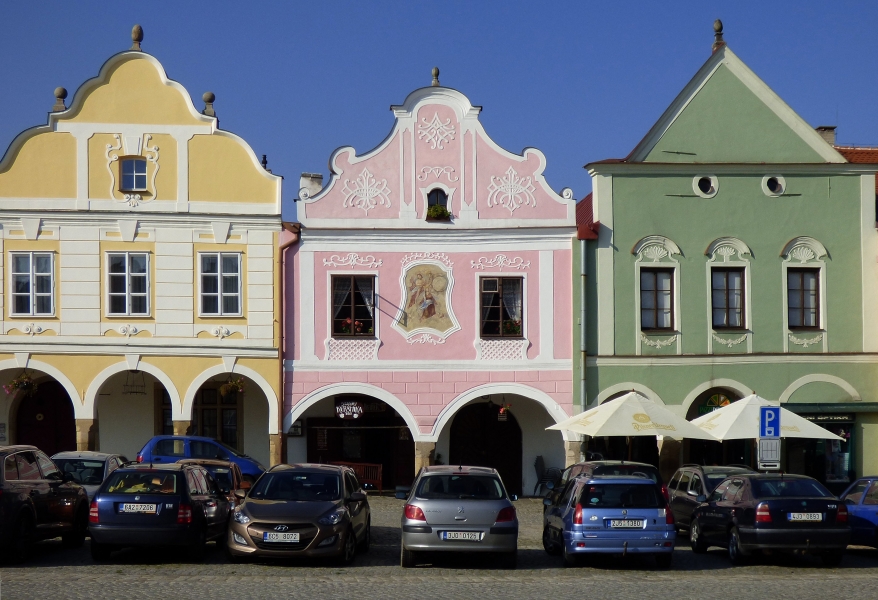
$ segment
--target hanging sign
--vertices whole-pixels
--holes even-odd
[[[358,419],[364,412],[364,407],[362,402],[358,400],[348,400],[336,399],[335,404],[337,417],[343,419]]]

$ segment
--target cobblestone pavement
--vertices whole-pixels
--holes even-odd
[[[609,558],[592,560],[584,568],[564,569],[560,558],[546,556],[540,543],[542,504],[538,499],[524,499],[516,503],[522,525],[519,540],[519,568],[513,572],[497,569],[490,559],[478,557],[434,558],[433,565],[404,570],[399,567],[399,520],[403,502],[387,497],[373,497],[373,539],[371,552],[358,556],[353,566],[346,569],[311,561],[228,564],[223,553],[210,548],[204,564],[187,563],[183,555],[151,550],[128,550],[114,554],[110,563],[94,565],[87,546],[76,550],[62,550],[60,540],[39,543],[28,561],[20,566],[0,568],[0,599],[69,598],[107,599],[128,598],[306,598],[343,598],[372,596],[382,598],[617,598],[672,597],[678,599],[722,596],[736,598],[834,598],[870,596],[878,573],[878,550],[850,549],[839,568],[824,568],[819,560],[812,557],[779,556],[764,558],[746,567],[731,567],[722,551],[715,548],[706,555],[694,556],[683,543],[676,551],[672,570],[656,570],[651,559]]]

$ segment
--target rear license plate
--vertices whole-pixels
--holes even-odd
[[[822,521],[822,513],[788,513],[788,521],[796,521],[817,522]]]
[[[613,528],[627,529],[642,528],[644,524],[644,521],[639,519],[614,519],[610,521],[610,527]]]
[[[450,531],[442,532],[442,539],[448,541],[467,541],[480,542],[482,536],[481,532],[468,532]]]
[[[121,505],[120,512],[125,513],[156,514],[156,504],[139,504],[125,503]]]
[[[298,532],[292,533],[283,533],[263,532],[263,542],[292,543],[297,543],[300,539],[300,535]]]

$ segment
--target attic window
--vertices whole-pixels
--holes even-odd
[[[434,189],[429,192],[427,197],[428,201],[428,209],[433,206],[440,206],[443,208],[447,208],[447,194],[443,190],[439,189]]]
[[[121,182],[121,191],[145,191],[147,188],[147,163],[145,159],[124,159],[121,163],[121,169],[122,173]]]
[[[703,198],[711,198],[715,196],[718,190],[718,179],[714,176],[697,176],[693,178],[693,190],[695,194]]]

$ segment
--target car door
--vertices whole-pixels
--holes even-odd
[[[47,481],[42,479],[38,464],[34,453],[30,451],[24,451],[14,454],[18,471],[19,480],[22,484],[22,491],[28,494],[33,502],[36,518],[36,526],[38,535],[42,535],[46,530],[54,527],[52,519],[52,503],[51,490]]]
[[[718,505],[721,501],[731,481],[732,480],[725,480],[715,489],[711,496],[707,505],[701,507],[698,514],[698,520],[701,527],[702,534],[706,540],[712,543],[725,544],[725,531],[721,526],[721,510]],[[723,531],[722,540],[719,540],[719,531]]]
[[[230,502],[226,494],[222,491],[210,472],[205,469],[198,469],[196,477],[203,478],[203,483],[208,497],[206,507],[206,516],[211,531],[211,535],[223,535],[227,526],[230,509]]]
[[[62,473],[51,460],[41,451],[34,452],[42,475],[42,480],[47,482],[49,489],[49,514],[51,522],[55,523],[55,527],[72,527],[75,517],[75,513],[80,497],[80,486],[74,483],[64,482]]]
[[[360,485],[355,475],[351,472],[345,472],[344,476],[345,484],[345,502],[351,515],[352,524],[355,534],[358,539],[363,536],[368,515],[365,509],[366,501],[354,501],[350,499],[350,495],[354,492],[361,491]]]
[[[548,507],[545,517],[546,526],[549,532],[549,536],[555,544],[563,544],[564,517],[568,510],[574,491],[577,487],[577,482],[574,480],[568,482],[555,503]]]
[[[152,448],[150,461],[158,463],[173,463],[186,457],[187,453],[187,441],[180,438],[165,438],[157,441]]]
[[[687,491],[681,495],[681,513],[679,521],[682,526],[688,527],[691,522],[691,515],[700,504],[697,497],[706,495],[704,488],[704,481],[698,472],[692,472]]]
[[[678,472],[677,481],[677,489],[672,493],[669,486],[669,495],[671,495],[671,506],[676,522],[683,526],[683,517],[687,507],[686,499],[688,491],[689,484],[691,480],[691,471],[687,470],[682,470]],[[687,525],[689,519],[687,518]]]
[[[207,529],[207,535],[208,539],[219,535],[219,523],[224,521],[224,513],[223,509],[225,505],[219,500],[213,492],[216,488],[215,483],[212,487],[208,479],[209,476],[203,468],[192,468],[192,475],[195,481],[197,494],[197,500],[201,505]]]
[[[725,544],[728,530],[732,524],[737,524],[736,520],[744,484],[743,479],[737,478],[730,481],[721,498],[716,504],[717,519],[715,523],[716,527],[714,534],[714,538],[717,543]]]
[[[844,501],[849,513],[849,521],[851,528],[851,544],[858,545],[867,545],[866,540],[868,536],[868,532],[871,531],[872,535],[868,544],[871,545],[875,543],[874,534],[875,525],[869,520],[868,509],[863,504],[865,494],[872,484],[872,480],[859,480],[840,498]]]

